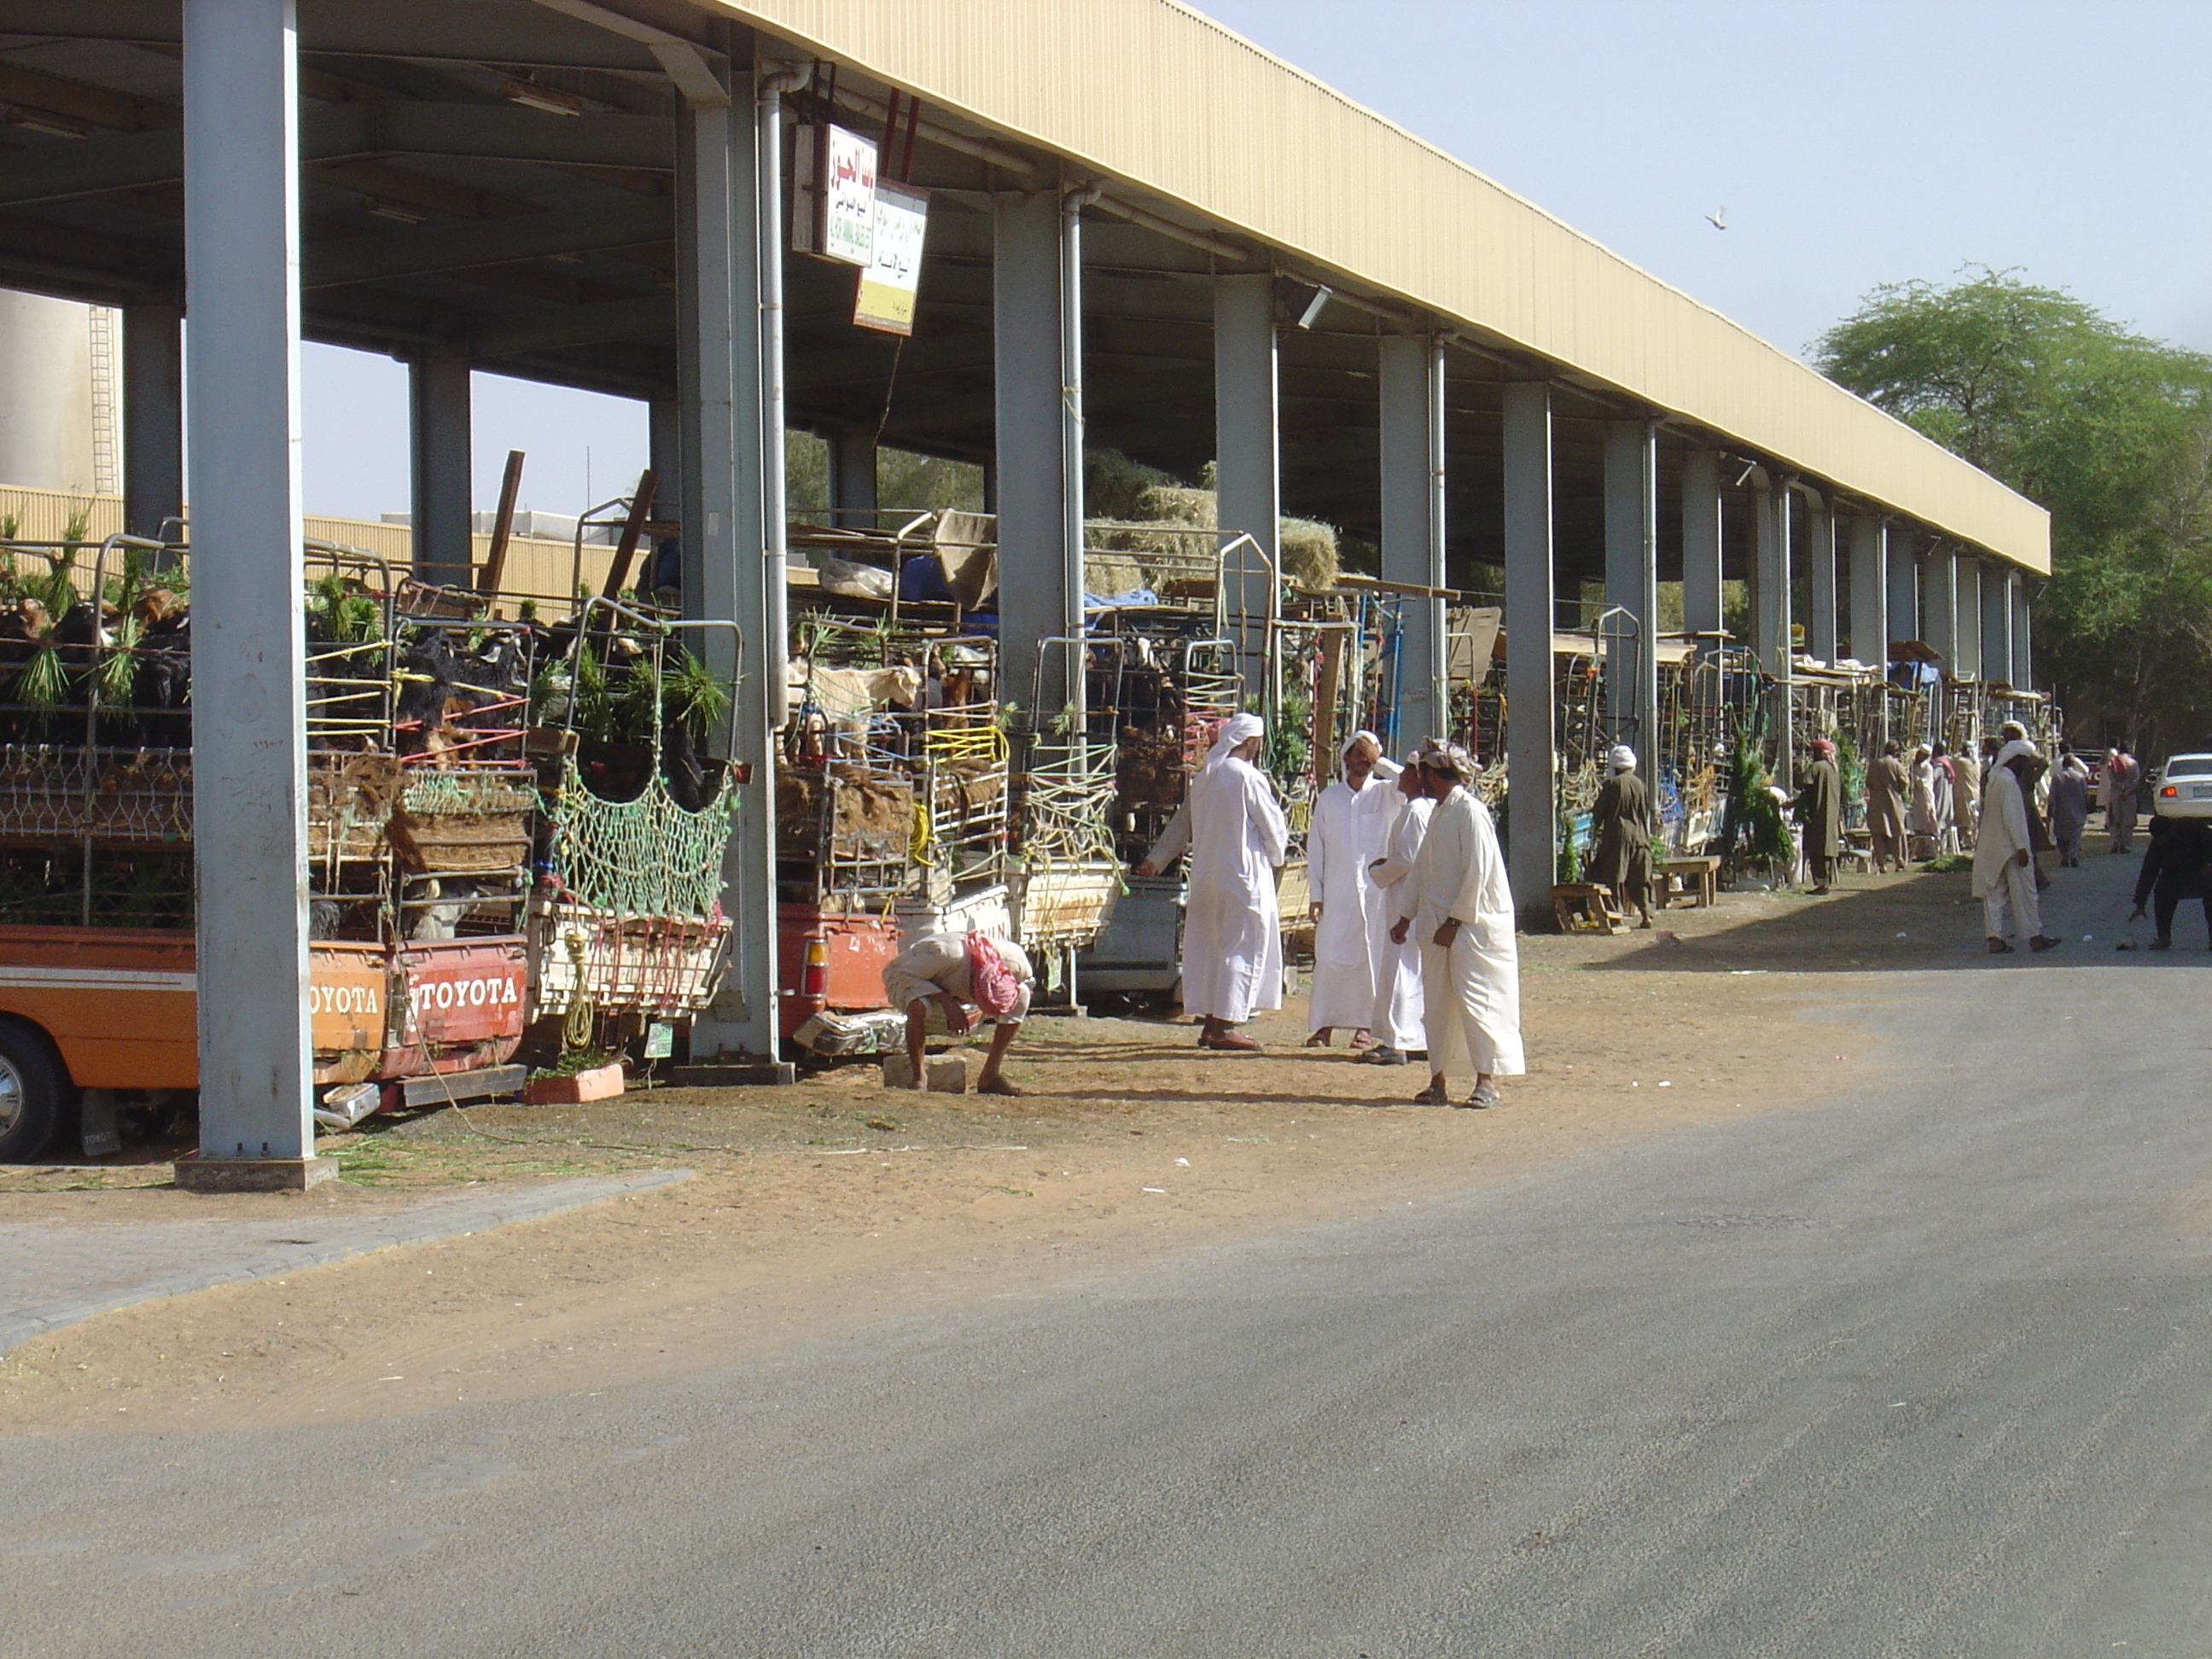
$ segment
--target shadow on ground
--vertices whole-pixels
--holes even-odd
[[[1863,972],[1889,969],[2010,972],[2047,968],[2156,968],[2168,970],[2212,966],[2201,906],[2185,905],[2175,926],[2175,947],[2169,952],[2148,951],[2152,926],[2128,920],[2139,855],[2109,855],[2098,835],[2078,868],[2050,868],[2052,885],[2042,896],[2045,931],[2063,940],[2057,950],[2037,954],[2021,945],[2010,955],[1990,955],[1986,949],[1983,907],[1966,872],[1844,877],[1825,898],[1794,892],[1724,893],[1717,909],[1658,911],[1655,931],[1621,937],[1545,941],[1532,956],[1581,957],[1571,965],[1590,969],[1696,974]]]

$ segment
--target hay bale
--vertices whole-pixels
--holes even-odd
[[[833,762],[823,770],[779,767],[776,776],[776,821],[779,858],[811,860],[826,854],[842,862],[903,863],[909,853],[914,827],[911,781],[886,770],[848,762]]]
[[[1291,580],[1310,591],[1324,592],[1334,588],[1340,571],[1338,534],[1334,527],[1320,521],[1285,517],[1278,521],[1283,571]]]
[[[1188,580],[1187,562],[1194,554],[1210,555],[1213,549],[1206,538],[1166,532],[1191,529],[1213,531],[1219,527],[1216,490],[1190,486],[1110,450],[1093,453],[1086,466],[1086,514],[1118,523],[1091,532],[1086,579],[1094,592],[1121,592],[1141,586],[1159,588]],[[1340,568],[1338,532],[1321,521],[1285,516],[1278,521],[1283,574],[1303,587],[1319,592],[1332,588]]]

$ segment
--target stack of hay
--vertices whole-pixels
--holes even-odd
[[[1110,450],[1092,453],[1085,469],[1086,516],[1107,523],[1087,534],[1086,583],[1091,592],[1110,595],[1146,586],[1164,594],[1191,592],[1194,568],[1201,562],[1210,563],[1214,546],[1212,538],[1170,533],[1176,529],[1215,530],[1218,526],[1218,497],[1212,488],[1194,488]],[[1309,592],[1333,588],[1339,573],[1338,533],[1333,526],[1314,520],[1285,517],[1278,521],[1284,575]]]

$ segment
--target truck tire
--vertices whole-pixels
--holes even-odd
[[[35,1159],[46,1149],[61,1117],[64,1088],[61,1067],[42,1036],[13,1022],[0,1021],[0,1162],[21,1163]]]

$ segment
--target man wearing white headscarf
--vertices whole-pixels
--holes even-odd
[[[1520,1024],[1514,904],[1488,807],[1464,787],[1473,774],[1472,761],[1462,749],[1431,746],[1420,757],[1426,791],[1437,805],[1407,886],[1393,939],[1419,938],[1423,962],[1426,1042],[1432,1079],[1416,1103],[1449,1104],[1448,1075],[1455,1069],[1473,1072],[1475,1086],[1462,1105],[1480,1109],[1499,1103],[1494,1079],[1525,1072]]]
[[[1340,775],[1322,791],[1315,805],[1307,843],[1315,935],[1308,1047],[1326,1048],[1337,1025],[1354,1027],[1353,1049],[1369,1047],[1379,959],[1390,947],[1387,933],[1395,916],[1384,915],[1383,895],[1368,877],[1368,866],[1382,856],[1401,802],[1390,781],[1398,769],[1381,757],[1379,738],[1363,730],[1352,735],[1340,751]]]
[[[1232,1030],[1259,1012],[1281,1006],[1283,964],[1275,877],[1287,853],[1288,828],[1269,780],[1254,765],[1266,727],[1258,716],[1242,713],[1226,722],[1188,791],[1189,847],[1182,968],[1182,993],[1185,1011],[1203,1021],[1199,1046],[1220,1050],[1251,1050],[1259,1047],[1252,1038]]]
[[[2008,905],[2020,933],[2037,952],[2052,949],[2059,941],[2043,933],[2033,858],[2033,840],[2023,772],[2032,775],[2040,760],[2034,745],[2022,738],[2005,743],[1990,770],[1985,788],[1972,869],[1972,892],[1984,899],[1988,951],[1993,954],[2010,953],[2015,948],[2003,938]]]
[[[1611,775],[1600,787],[1591,810],[1591,825],[1595,839],[1588,878],[1609,889],[1624,911],[1633,907],[1642,928],[1652,927],[1649,894],[1652,884],[1651,843],[1658,828],[1649,786],[1636,773],[1637,756],[1626,744],[1613,745],[1607,758]]]
[[[1434,807],[1425,790],[1418,756],[1413,756],[1395,779],[1394,788],[1402,805],[1390,830],[1384,856],[1370,865],[1369,874],[1376,889],[1382,925],[1382,946],[1376,958],[1376,997],[1370,1026],[1375,1042],[1364,1058],[1373,1064],[1402,1064],[1425,1044],[1420,950],[1417,942],[1394,939],[1395,919],[1401,912],[1401,893],[1417,860]]]

